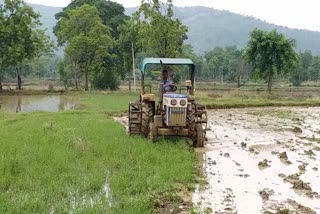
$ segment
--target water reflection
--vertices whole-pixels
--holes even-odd
[[[23,111],[22,110],[21,106],[22,102],[22,100],[21,96],[18,96],[17,101],[16,113]]]
[[[0,96],[0,110],[6,110],[16,112],[28,112],[39,111],[58,112],[60,111],[76,109],[78,106],[76,102],[72,99],[69,97],[61,96],[57,95],[54,95],[50,96]]]

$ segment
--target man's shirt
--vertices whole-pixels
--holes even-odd
[[[171,91],[171,87],[168,86],[173,85],[173,81],[169,79],[165,81],[164,82],[163,88],[165,92],[170,92]]]

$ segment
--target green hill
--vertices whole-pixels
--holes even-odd
[[[183,23],[189,27],[189,38],[188,42],[194,46],[195,50],[199,53],[201,53],[216,46],[220,46],[235,45],[243,48],[247,43],[250,32],[255,28],[266,30],[271,30],[275,28],[280,32],[284,33],[289,38],[297,39],[297,50],[310,50],[316,54],[320,54],[320,32],[292,29],[267,23],[252,17],[239,15],[225,11],[221,11],[202,7],[192,7],[190,8],[177,8],[176,13]]]
[[[311,50],[315,54],[320,55],[320,32],[304,30],[293,29],[268,23],[252,17],[240,15],[234,13],[203,7],[176,7],[175,9],[176,15],[184,24],[188,26],[189,30],[187,43],[192,44],[196,53],[201,54],[218,46],[226,46],[235,45],[240,48],[244,47],[248,40],[249,33],[255,28],[266,30],[270,30],[275,28],[286,35],[287,37],[295,39],[297,42],[297,51]],[[43,24],[42,28],[46,28],[50,36],[54,38],[52,30],[56,22],[54,15],[62,9],[62,8],[37,5],[32,4],[32,7],[42,15],[41,20]],[[126,14],[131,14],[138,8],[126,8]]]
[[[38,5],[32,4],[33,9],[41,14],[41,21],[43,24],[42,28],[47,29],[48,34],[53,38],[55,37],[53,33],[53,28],[56,24],[56,20],[54,16],[54,15],[62,10],[62,8],[56,7],[51,7],[40,5]]]
[[[212,49],[217,46],[226,46],[235,45],[240,48],[246,46],[250,32],[255,28],[266,30],[276,29],[280,32],[284,33],[288,38],[294,38],[297,42],[297,51],[311,50],[314,53],[320,55],[320,32],[316,32],[307,30],[299,30],[267,23],[253,17],[240,15],[226,11],[224,11],[203,7],[176,7],[175,10],[176,17],[180,19],[189,29],[188,36],[189,38],[187,42],[188,43],[193,45],[195,51],[200,54]],[[131,14],[138,8],[128,8],[126,13]]]

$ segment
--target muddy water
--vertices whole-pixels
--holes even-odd
[[[197,188],[193,196],[193,203],[199,212],[226,213],[262,213],[266,211],[273,212],[283,209],[290,209],[298,213],[320,213],[320,142],[320,108],[259,108],[255,109],[243,109],[217,110],[209,112],[209,129],[207,133],[208,141],[204,158],[205,162],[204,166],[207,179],[207,185]]]
[[[43,96],[38,95],[36,96],[0,96],[0,110],[4,110],[16,112],[26,112],[41,111],[58,112],[60,111],[76,109],[78,107],[77,103],[73,100],[64,96],[55,95],[49,96]]]

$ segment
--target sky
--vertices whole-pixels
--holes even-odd
[[[244,15],[252,16],[271,23],[293,28],[313,30],[316,31],[320,31],[320,0],[173,0],[174,6],[204,6],[222,10],[225,10]],[[26,0],[26,2],[51,6],[57,6],[64,7],[71,1],[69,0]],[[112,0],[124,5],[126,7],[138,6],[142,0]]]

